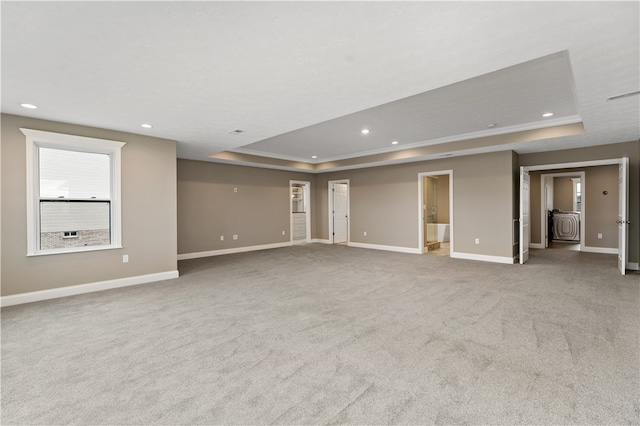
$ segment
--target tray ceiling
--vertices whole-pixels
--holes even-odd
[[[608,102],[608,97],[640,90],[639,2],[2,2],[2,112],[177,140],[179,158],[317,171],[505,149],[526,153],[640,140],[639,96],[631,96]],[[24,110],[22,103],[38,105],[38,109]],[[372,131],[365,137],[359,131],[366,126]],[[540,117],[549,110],[554,117]]]

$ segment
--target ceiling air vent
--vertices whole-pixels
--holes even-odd
[[[624,98],[629,97],[640,94],[640,91],[634,91],[636,92],[632,92],[624,94],[613,96],[607,98],[607,101],[615,100]]]
[[[242,133],[244,133],[244,131],[240,129],[236,129],[231,131],[230,131],[227,133],[234,135],[238,135]]]

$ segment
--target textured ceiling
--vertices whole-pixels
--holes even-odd
[[[437,140],[454,143],[494,121],[509,132],[509,125],[542,125],[539,117],[526,118],[546,102],[562,117],[576,117],[583,122],[585,132],[540,140],[515,140],[510,144],[483,145],[475,151],[510,148],[522,153],[639,140],[639,96],[608,102],[606,97],[640,90],[639,20],[640,6],[637,2],[2,2],[2,112],[144,134],[178,140],[178,157],[217,162],[208,155],[234,150],[291,159],[316,155],[333,160],[391,150],[383,145],[397,136],[379,133],[379,145],[349,145],[335,136],[360,122],[349,120],[372,112],[372,142],[376,129],[390,129],[401,120],[407,139],[393,149],[403,149],[402,143],[427,144]],[[563,58],[568,67],[548,79],[537,78],[534,69],[551,56]],[[431,126],[419,117],[431,110],[430,116],[444,117]],[[39,106],[38,110],[26,110],[18,104],[28,102]],[[469,98],[461,100],[457,88],[467,87]],[[413,105],[414,120],[403,112]],[[141,122],[154,124],[152,129],[140,128]],[[528,74],[525,88],[516,84]],[[239,135],[228,134],[236,128],[246,131]],[[294,146],[287,137],[298,134]]]

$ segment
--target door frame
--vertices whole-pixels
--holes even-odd
[[[582,197],[580,213],[580,251],[584,251],[585,245],[585,232],[586,216],[584,207],[586,196],[585,171],[581,171],[541,174],[540,189],[541,202],[540,221],[541,225],[540,229],[541,235],[540,244],[530,244],[531,248],[544,249],[548,248],[544,237],[548,227],[547,216],[548,207],[544,189],[546,186],[545,179],[551,177],[553,178],[558,177],[579,176],[581,180],[582,193]]]
[[[618,217],[617,221],[618,227],[618,243],[619,247],[618,258],[618,268],[623,276],[626,274],[626,269],[632,269],[628,260],[628,249],[629,237],[628,226],[630,223],[628,209],[629,211],[629,158],[624,157],[619,165],[618,182],[619,193],[618,208]]]
[[[551,164],[528,166],[522,166],[520,170],[531,171],[559,170],[564,169],[611,165],[626,165],[629,161],[627,156],[619,158],[573,162]],[[628,261],[628,238],[625,238],[624,245],[618,240],[618,250],[624,250],[623,254],[626,260],[625,265],[626,269],[631,269],[631,265]],[[619,194],[619,203],[622,202],[625,207],[625,211],[622,212],[623,216],[623,220],[628,221],[628,191],[624,194]],[[625,178],[628,180],[628,167],[626,167],[627,174]],[[520,192],[523,190],[520,187]],[[626,187],[628,188],[628,181]],[[620,272],[624,275],[623,271]]]
[[[530,224],[531,220],[530,209],[530,172],[523,167],[520,167],[519,180],[520,189],[519,200],[518,237],[519,245],[518,256],[520,265],[528,262],[531,244],[530,241],[531,229]]]
[[[347,186],[347,241],[346,242],[348,246],[350,243],[350,232],[351,228],[350,223],[351,216],[350,215],[350,179],[340,179],[338,180],[332,180],[328,181],[328,211],[329,233],[328,237],[331,244],[335,244],[334,239],[334,222],[333,224],[334,214],[334,200],[333,193],[332,189],[334,184],[346,184]]]
[[[424,172],[418,173],[418,247],[419,253],[424,253],[424,228],[423,207],[424,203],[423,196],[423,187],[424,177],[431,176],[435,176],[448,175],[449,179],[449,221],[450,243],[450,251],[449,255],[451,256],[454,251],[454,209],[453,196],[454,192],[453,171],[452,169],[445,170]]]
[[[311,243],[311,213],[310,181],[289,180],[289,206],[290,228],[290,242],[293,244]],[[303,194],[306,207],[305,211],[306,231],[306,239],[294,241],[293,236],[293,213],[292,189],[294,184],[303,186]]]

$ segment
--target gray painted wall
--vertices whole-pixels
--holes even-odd
[[[614,165],[586,169],[586,174],[585,178],[586,190],[584,207],[586,210],[586,222],[585,234],[586,245],[592,247],[617,247],[618,243],[618,227],[616,223],[617,217],[619,196],[618,181],[618,167]],[[602,233],[603,237],[601,240],[597,238],[597,233]],[[603,191],[608,191],[607,195],[603,194]]]
[[[1,272],[2,296],[163,272],[177,270],[176,251],[176,145],[173,141],[119,132],[3,114],[2,118],[1,199],[1,222],[2,226],[1,247]],[[26,216],[26,140],[19,128],[24,128],[127,142],[122,151],[122,227],[123,249],[27,257]],[[122,263],[122,254],[129,254],[129,263]]]
[[[316,176],[310,174],[181,159],[177,163],[178,213],[178,254],[184,254],[289,242],[290,238],[290,180],[311,181],[311,205],[313,210],[314,200],[313,184]],[[314,218],[311,210],[312,234]],[[234,234],[239,236],[237,240],[231,239]],[[219,240],[222,234],[224,241]]]
[[[316,181],[316,221],[317,238],[328,239],[328,180],[350,179],[351,230],[349,239],[353,242],[411,248],[418,248],[419,234],[418,173],[453,169],[454,196],[453,227],[455,252],[506,257],[512,257],[513,226],[512,221],[514,189],[512,151],[501,152],[397,165],[319,174]],[[474,238],[480,238],[480,245],[475,245]]]
[[[554,209],[556,209],[567,212],[569,211],[573,211],[573,186],[572,177],[564,176],[560,177],[554,177],[554,198],[553,203]],[[580,177],[578,176],[572,176],[575,177]]]
[[[437,213],[437,223],[450,223],[449,200],[449,175],[439,175],[437,183],[437,204],[438,208]]]
[[[518,218],[518,166],[609,158],[626,155],[631,157],[630,194],[637,194],[638,161],[640,154],[637,142],[600,147],[535,154],[519,155],[510,151],[406,164],[327,173],[315,175],[178,159],[179,213],[179,254],[282,242],[289,241],[288,215],[284,210],[288,204],[288,183],[289,179],[311,181],[312,238],[328,240],[328,180],[351,179],[350,238],[355,242],[413,248],[418,247],[418,173],[454,169],[455,248],[457,252],[509,257],[513,255],[513,219]],[[633,226],[630,232],[630,261],[638,254],[638,236]],[[586,243],[596,247],[606,247],[606,238],[593,242],[589,232]],[[631,199],[631,218],[638,215],[638,195]],[[237,241],[228,241],[233,232],[241,236]],[[229,192],[234,187],[239,187],[239,193]],[[481,244],[475,245],[474,238],[480,238]],[[532,230],[532,243],[538,235]],[[225,242],[220,242],[219,235],[225,235]],[[537,184],[534,178],[532,182],[532,192]],[[537,224],[532,216],[532,229]],[[212,224],[210,217],[219,218]],[[261,214],[256,214],[253,209],[261,210]],[[284,228],[286,236],[280,234]]]

